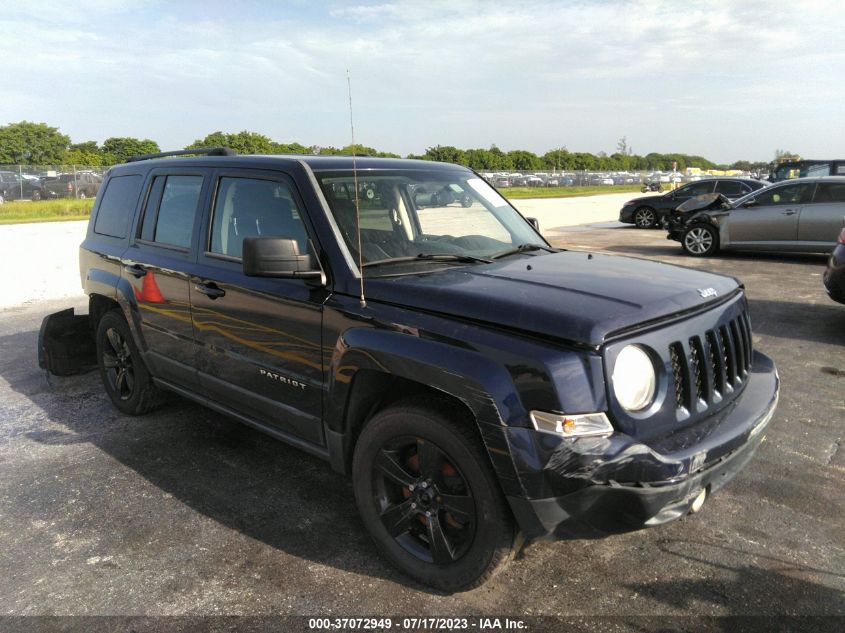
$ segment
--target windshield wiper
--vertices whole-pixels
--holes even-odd
[[[546,246],[537,244],[525,243],[512,248],[490,255],[490,259],[493,260],[516,254],[541,250],[553,253],[559,250]]]
[[[477,263],[492,263],[492,260],[468,255],[448,253],[434,254],[421,254],[414,256],[407,256],[378,260],[364,263],[362,267],[380,266],[390,264],[425,261],[446,262]]]

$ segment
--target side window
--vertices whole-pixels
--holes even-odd
[[[190,247],[196,211],[198,206],[203,180],[203,176],[168,175],[170,176],[155,176],[145,212],[141,238],[159,243],[187,248]]]
[[[813,177],[826,176],[830,175],[830,165],[826,163],[822,164],[810,165],[801,170],[801,177]]]
[[[714,186],[712,181],[704,181],[688,185],[678,192],[682,192],[682,195],[686,197],[693,197],[712,192]]]
[[[780,187],[776,187],[762,193],[756,197],[756,201],[762,206],[776,205],[801,204],[809,201],[814,185],[811,183],[796,183]]]
[[[117,176],[110,179],[102,198],[94,226],[94,232],[103,235],[121,238],[126,237],[130,219],[135,208],[142,184],[142,177],[138,175],[129,175],[125,176]]]
[[[728,197],[736,197],[744,194],[750,191],[750,188],[737,181],[718,181],[716,188],[716,192],[723,194]]]
[[[246,237],[269,236],[286,237],[296,240],[300,253],[306,253],[308,246],[307,234],[301,215],[288,186],[282,182],[250,178],[224,177],[219,180],[212,221],[209,252],[237,258],[241,258],[243,241]]]
[[[816,190],[813,200],[814,203],[841,203],[845,202],[845,184],[835,183],[819,183]]]

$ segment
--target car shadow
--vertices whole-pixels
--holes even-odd
[[[97,371],[70,377],[47,377],[34,360],[38,332],[30,331],[0,337],[0,349],[5,357],[0,364],[0,375],[13,391],[29,400],[43,415],[34,416],[39,422],[21,434],[34,442],[55,447],[88,442],[181,503],[223,525],[288,554],[339,569],[380,578],[435,595],[444,594],[414,582],[391,567],[375,549],[358,514],[350,478],[333,471],[326,462],[196,404],[172,395],[163,407],[143,417],[126,416],[114,409],[104,392]],[[79,478],[80,473],[69,468],[64,477]]]
[[[666,581],[656,578],[652,581],[626,584],[629,589],[640,595],[652,598],[676,610],[690,612],[697,603],[711,603],[717,612],[740,617],[709,620],[713,630],[732,631],[743,630],[766,631],[781,630],[814,632],[821,631],[841,631],[842,618],[845,613],[845,593],[809,579],[809,576],[845,578],[845,574],[823,569],[816,569],[755,552],[751,552],[710,542],[702,542],[672,539],[659,547],[669,560],[675,557],[680,567],[703,566],[714,571],[699,577]],[[791,618],[783,615],[783,605],[789,605],[788,614],[813,614],[814,617]],[[729,562],[750,559],[765,561],[765,566]]]
[[[845,346],[845,307],[828,300],[830,303],[818,303],[810,305],[795,302],[755,299],[749,299],[749,306],[752,317],[752,329],[755,334],[765,335],[797,340],[803,340],[836,345]]]

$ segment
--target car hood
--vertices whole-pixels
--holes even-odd
[[[739,288],[738,281],[729,277],[647,260],[574,251],[532,256],[516,256],[496,263],[453,267],[425,274],[366,279],[367,300],[384,302],[525,331],[598,348],[613,333],[717,301]]]

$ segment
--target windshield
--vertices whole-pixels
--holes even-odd
[[[546,243],[506,200],[484,181],[472,173],[458,170],[383,171],[379,170],[361,170],[357,177],[357,196],[360,209],[360,231],[363,264],[395,260],[397,264],[411,267],[415,273],[422,266],[467,264],[480,261],[518,247],[532,246],[547,247]],[[351,170],[340,172],[317,172],[317,177],[342,236],[354,258],[358,261],[358,245],[355,201],[356,195],[355,179]],[[397,273],[392,269],[389,273],[370,265],[366,275]],[[430,255],[452,255],[456,257],[425,258]]]

